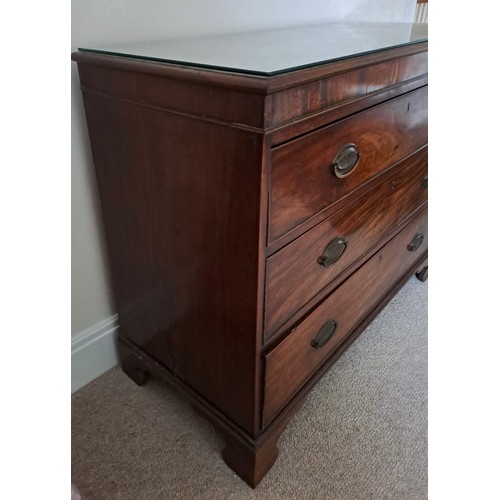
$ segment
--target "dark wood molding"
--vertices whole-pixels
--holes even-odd
[[[227,71],[215,70],[207,68],[196,68],[173,64],[135,59],[127,57],[116,56],[80,51],[72,53],[72,59],[82,65],[87,65],[132,72],[138,74],[144,74],[193,82],[208,83],[212,85],[232,88],[253,93],[270,94],[319,79],[324,78],[351,70],[358,69],[394,59],[415,54],[428,52],[428,41],[380,51],[375,53],[343,60],[272,76],[245,75]]]

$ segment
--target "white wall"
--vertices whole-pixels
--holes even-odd
[[[416,0],[254,0],[250,2],[243,0],[150,0],[146,1],[140,0],[72,0],[72,36],[75,48],[79,43],[93,43],[170,37],[181,37],[206,34],[245,31],[283,26],[320,23],[339,20],[362,21],[412,22]]]
[[[415,0],[310,0],[306,1],[274,0],[166,0],[72,0],[72,51],[83,45],[90,46],[101,43],[148,39],[181,37],[210,34],[339,21],[367,21],[412,22],[415,8]],[[93,325],[107,321],[114,313],[110,291],[95,181],[75,63],[72,63],[72,315],[72,337],[92,329]]]

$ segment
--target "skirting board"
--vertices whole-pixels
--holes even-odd
[[[72,394],[118,364],[118,355],[116,346],[118,325],[117,320],[117,314],[106,319],[79,333],[72,338],[72,373],[71,378]]]

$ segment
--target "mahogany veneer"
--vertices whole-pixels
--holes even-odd
[[[273,241],[298,225],[334,203],[340,198],[352,192],[360,185],[391,165],[407,156],[427,142],[427,91],[425,87],[374,107],[278,147],[273,148],[272,153],[269,226],[269,241]],[[331,175],[330,169],[332,160],[343,145],[354,141],[361,153],[356,175],[351,175],[339,183],[337,178]]]
[[[398,280],[427,250],[427,212],[425,211],[402,230],[391,241],[359,268],[300,323],[292,329],[292,333],[265,356],[266,364],[264,402],[263,414],[264,424],[270,421],[307,379],[341,344],[364,318],[394,286],[394,279]],[[324,324],[333,318],[336,324],[334,334],[321,349],[311,348],[311,341]],[[413,253],[407,248],[415,234],[422,234],[425,241]],[[361,300],[354,300],[361,293]]]
[[[279,437],[313,385],[414,273],[427,280],[427,42],[420,42],[279,74],[262,76],[83,51],[72,54],[78,65],[104,223],[114,294],[119,320],[119,344],[123,370],[139,385],[150,375],[158,375],[186,393],[197,409],[209,418],[225,439],[224,461],[254,488],[276,461]]]
[[[386,237],[399,227],[407,218],[412,216],[416,209],[427,202],[427,147],[397,165],[391,176],[382,178],[367,192],[355,198],[350,197],[351,202],[284,248],[267,259],[266,270],[265,322],[264,335],[267,340],[278,331],[299,309],[309,306],[311,301],[326,287],[331,290],[337,278],[341,276],[367,254],[385,241]],[[318,258],[334,237],[342,237],[347,241],[347,246],[341,258],[333,265],[326,267],[318,264]]]

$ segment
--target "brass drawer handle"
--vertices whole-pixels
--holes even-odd
[[[344,252],[347,246],[347,241],[342,237],[336,237],[329,243],[318,260],[318,263],[323,266],[326,267],[330,266],[340,258]]]
[[[419,248],[422,243],[424,239],[424,235],[420,233],[417,233],[413,238],[411,241],[407,246],[408,251],[413,252],[414,252]]]
[[[337,326],[336,322],[332,320],[329,320],[321,327],[315,338],[311,344],[312,347],[318,349],[324,346],[329,339],[331,338],[335,331]]]
[[[356,145],[352,143],[343,146],[337,154],[333,161],[332,166],[333,172],[336,177],[341,178],[346,177],[352,173],[358,165],[361,155]]]

